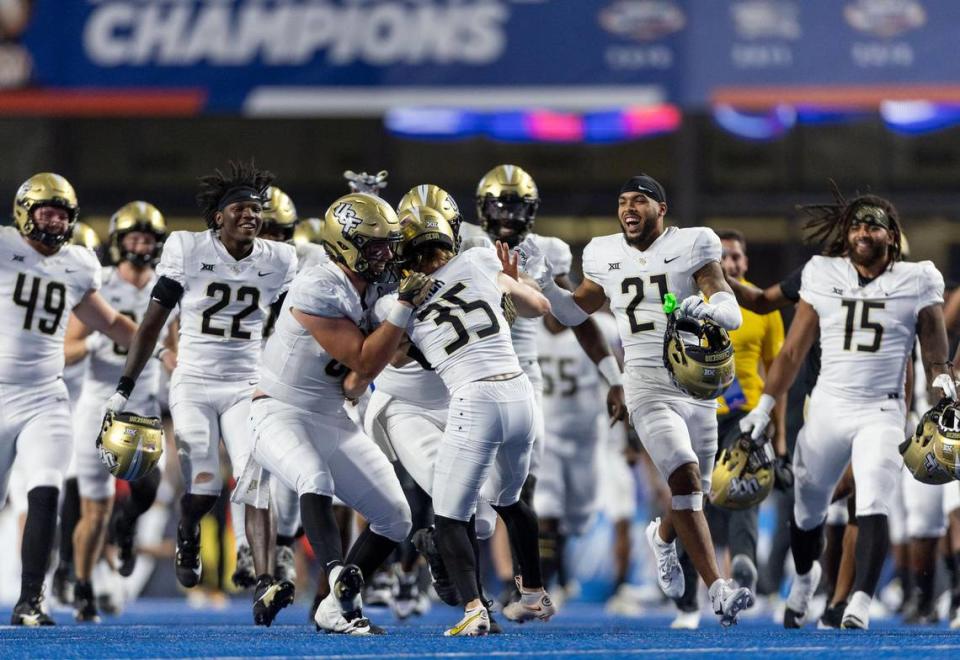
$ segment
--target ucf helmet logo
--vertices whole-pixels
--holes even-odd
[[[115,469],[118,465],[117,459],[114,453],[101,447],[99,449],[100,458],[102,463],[111,471]]]
[[[758,493],[762,488],[756,478],[752,477],[746,479],[734,477],[730,481],[728,489],[730,495],[734,496],[739,495],[750,495]]]
[[[342,233],[346,236],[350,235],[362,222],[362,218],[359,217],[353,207],[349,202],[340,202],[334,209],[333,214],[336,219],[343,227]]]

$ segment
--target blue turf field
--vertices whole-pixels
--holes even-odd
[[[347,638],[316,633],[306,622],[306,609],[300,605],[284,611],[271,629],[258,629],[249,624],[248,603],[235,599],[228,609],[218,612],[193,610],[182,600],[156,600],[136,602],[123,615],[98,626],[76,626],[67,610],[53,612],[61,626],[43,629],[0,627],[0,658],[31,658],[184,657],[300,656],[344,658],[407,658],[560,657],[564,658],[641,657],[764,657],[869,657],[877,659],[910,656],[960,657],[960,631],[938,628],[904,628],[892,621],[875,622],[870,632],[784,631],[766,618],[748,620],[726,631],[707,619],[699,632],[669,631],[669,616],[664,614],[637,620],[605,616],[598,604],[570,604],[550,624],[507,625],[506,634],[478,639],[445,639],[440,636],[443,625],[456,621],[456,611],[436,606],[428,615],[405,624],[393,624],[391,614],[370,609],[371,619],[386,624],[389,634],[381,638]],[[10,610],[3,609],[0,614],[7,622]]]

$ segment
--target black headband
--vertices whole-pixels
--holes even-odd
[[[239,186],[227,190],[221,197],[218,203],[218,211],[221,211],[231,204],[238,202],[247,202],[254,201],[262,205],[264,200],[260,192],[254,188],[249,186]]]
[[[644,194],[655,201],[662,203],[666,202],[665,192],[661,184],[647,174],[642,174],[633,177],[626,181],[621,187],[619,193],[621,195],[628,192],[639,192]]]

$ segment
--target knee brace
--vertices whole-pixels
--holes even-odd
[[[703,492],[695,492],[688,495],[673,495],[671,501],[673,510],[683,510],[702,511]]]

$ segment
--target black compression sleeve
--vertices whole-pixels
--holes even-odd
[[[803,268],[801,267],[794,271],[780,282],[780,287],[783,294],[790,301],[795,303],[799,301],[800,297],[800,292],[802,280],[802,274]]]
[[[183,294],[183,286],[174,280],[165,276],[161,276],[154,288],[151,294],[152,299],[167,309],[173,309],[179,302]]]

